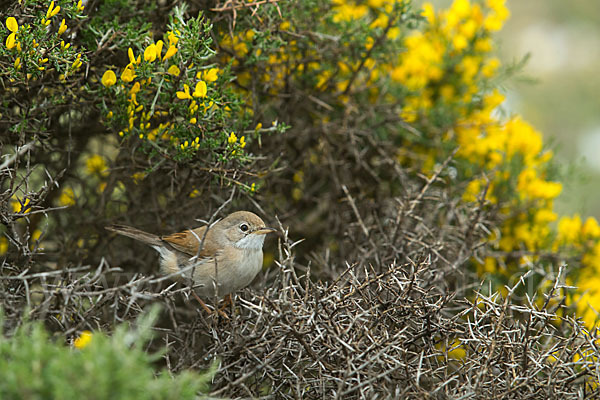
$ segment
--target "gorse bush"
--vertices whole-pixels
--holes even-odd
[[[0,194],[0,292],[9,328],[18,324],[26,307],[52,331],[70,337],[85,330],[111,332],[119,321],[133,320],[150,301],[167,304],[158,329],[168,345],[164,366],[175,372],[190,368],[206,368],[214,356],[224,360],[213,389],[215,395],[238,396],[322,397],[417,396],[423,388],[450,396],[474,395],[495,398],[494,388],[504,387],[512,397],[595,394],[596,323],[600,297],[600,227],[596,219],[557,215],[552,206],[562,189],[560,171],[539,132],[519,116],[505,113],[501,86],[520,66],[504,64],[496,57],[494,35],[510,15],[503,0],[456,0],[445,10],[401,0],[222,1],[212,4],[175,2],[167,4],[125,0],[86,4],[69,0],[45,3],[26,1],[3,6],[0,30],[1,129]],[[253,209],[272,225],[276,214],[287,231],[277,247],[267,241],[259,295],[244,293],[229,322],[197,313],[187,288],[157,277],[156,253],[106,234],[103,227],[116,221],[158,233],[190,228],[238,209]],[[352,317],[370,336],[343,335]],[[405,316],[415,340],[395,331]],[[426,385],[414,363],[427,361]],[[340,334],[333,343],[323,339],[324,332]],[[422,315],[409,305],[414,301],[427,309]],[[389,329],[372,329],[383,317]],[[483,317],[477,311],[482,298],[487,308]],[[332,343],[349,345],[343,355]],[[390,353],[396,362],[384,363]]]
[[[198,391],[206,391],[216,367],[202,375],[186,371],[174,377],[165,372],[155,377],[152,362],[159,358],[161,354],[151,355],[146,351],[145,346],[152,335],[152,324],[156,319],[157,309],[138,319],[136,329],[130,329],[125,326],[117,326],[111,338],[103,334],[86,332],[75,340],[72,347],[52,341],[40,322],[27,323],[19,328],[8,337],[0,335],[0,394],[3,399],[71,399],[196,399]]]

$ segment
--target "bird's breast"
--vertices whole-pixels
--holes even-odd
[[[249,285],[260,271],[262,267],[263,259],[263,254],[262,250],[250,249],[243,249],[232,247],[225,250],[214,259],[207,260],[194,268],[193,279],[199,295],[206,298],[214,297],[215,295],[224,296],[228,294],[239,290]]]

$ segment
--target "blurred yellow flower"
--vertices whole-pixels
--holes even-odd
[[[600,227],[596,219],[592,217],[588,217],[585,222],[582,228],[582,235],[587,238],[600,238]]]
[[[578,213],[572,217],[564,216],[559,219],[558,226],[558,241],[567,244],[573,244],[577,243],[579,238],[582,227],[582,223],[581,218]]]
[[[7,253],[9,245],[8,239],[6,237],[2,236],[1,238],[0,236],[0,255],[3,255]]]
[[[30,199],[26,197],[24,199],[13,196],[11,203],[13,212],[16,213],[27,213],[32,210],[31,209],[30,203]]]
[[[135,184],[139,184],[146,176],[146,173],[144,172],[137,172],[132,175],[132,179],[133,179]]]
[[[87,170],[90,175],[107,176],[108,172],[107,166],[105,158],[100,155],[95,154],[97,155],[93,155],[86,160],[86,166]]]
[[[92,332],[85,330],[87,331],[83,331],[79,337],[75,339],[74,344],[73,342],[74,347],[78,349],[82,349],[89,345],[91,341],[93,336]]]
[[[72,188],[68,187],[67,187],[62,190],[58,200],[59,205],[64,206],[71,206],[76,204],[74,192]]]

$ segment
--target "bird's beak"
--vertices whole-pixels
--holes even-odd
[[[255,234],[262,235],[274,232],[276,231],[276,229],[268,227],[264,227],[258,229],[251,233]]]

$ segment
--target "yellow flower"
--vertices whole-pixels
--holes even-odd
[[[16,34],[14,33],[12,33],[7,37],[6,41],[6,45],[7,49],[11,49],[15,46],[16,38]]]
[[[30,200],[29,198],[20,199],[16,197],[15,196],[12,200],[12,209],[14,213],[27,213],[32,210],[31,209]]]
[[[129,94],[132,95],[136,94],[141,90],[141,86],[139,82],[135,82],[131,89],[130,88]],[[138,111],[137,108],[136,111]]]
[[[180,99],[192,99],[192,97],[190,94],[190,89],[188,85],[186,84],[184,84],[184,91],[178,91],[176,92],[176,96]]]
[[[242,136],[240,139],[240,147],[243,148],[246,146],[245,136]]]
[[[92,332],[86,330],[82,332],[80,336],[76,339],[75,340],[73,344],[75,348],[80,349],[82,349],[89,345],[91,341],[93,336]]]
[[[66,31],[67,27],[66,22],[65,24],[65,19],[62,19],[62,21],[59,27],[58,31],[58,35],[60,35]]]
[[[256,184],[254,183],[252,183],[250,188],[250,192],[254,193],[256,190]]]
[[[202,79],[207,82],[213,82],[217,80],[218,78],[218,68],[211,68],[211,69],[203,71],[202,75]]]
[[[132,175],[132,179],[133,179],[135,184],[137,184],[143,180],[146,176],[146,173],[142,172],[137,172]]]
[[[165,60],[173,56],[178,50],[175,46],[171,45],[168,49],[164,57],[163,56],[163,60]]]
[[[107,88],[112,86],[116,83],[117,77],[116,79],[116,74],[111,70],[107,70],[103,75],[101,81],[101,83]]]
[[[575,244],[578,240],[582,226],[582,222],[580,217],[577,213],[571,218],[567,216],[561,217],[558,223],[558,241],[567,244]]]
[[[429,24],[433,24],[435,21],[435,11],[433,5],[429,2],[427,2],[423,4],[422,9],[422,16],[425,17]]]
[[[582,235],[585,237],[595,238],[599,238],[600,236],[600,227],[596,219],[592,217],[588,217],[585,222],[582,228]]]
[[[596,273],[584,279],[580,279],[578,282],[579,290],[574,296],[573,300],[577,305],[577,315],[582,317],[586,324],[591,327],[598,319],[598,313],[600,309],[600,278]]]
[[[71,206],[76,204],[74,192],[72,188],[68,187],[64,189],[63,189],[59,197],[58,201],[59,205],[64,206]]]
[[[131,63],[132,65],[137,63],[135,56],[131,47],[129,47],[128,50],[128,57],[130,61],[130,65]]]
[[[50,18],[51,14],[53,11],[54,5],[54,1],[51,1],[51,2],[47,11],[46,16],[45,18],[48,19]]]
[[[490,78],[494,76],[496,71],[500,66],[500,62],[499,59],[495,58],[490,58],[482,68],[481,72],[483,73],[481,74],[487,78]]]
[[[468,44],[466,37],[460,34],[455,34],[452,39],[452,41],[454,48],[458,51],[462,50],[466,48]]]
[[[77,54],[77,56],[75,60],[72,64],[72,66],[75,70],[76,69],[80,68],[82,64],[81,59],[81,54]]]
[[[5,237],[0,237],[0,255],[3,255],[7,253],[9,245],[8,239]]]
[[[152,43],[145,49],[144,54],[144,60],[150,62],[151,62],[155,61],[157,53],[156,44]]]
[[[293,176],[293,181],[296,183],[302,183],[304,179],[304,172],[302,171],[297,171]]]
[[[18,24],[15,18],[13,17],[8,17],[6,20],[6,25],[9,31],[15,33],[18,31]]]
[[[80,13],[81,12],[84,10],[84,6],[82,4],[82,0],[79,0],[77,4],[77,9]]]
[[[237,137],[234,132],[231,132],[230,136],[228,138],[228,142],[229,144],[233,144],[237,142]]]
[[[37,229],[33,231],[30,238],[32,242],[38,241],[40,238],[42,234],[42,231],[38,229]]]
[[[157,59],[158,58],[160,61],[162,50],[164,43],[162,40],[158,40],[156,43],[155,47]]]
[[[469,1],[470,0],[454,0],[454,1],[449,11],[451,13],[453,13],[460,19],[467,17],[470,14],[471,8]]]
[[[177,44],[179,39],[172,31],[168,31],[167,34],[170,46],[173,46]]]
[[[136,77],[134,69],[133,64],[129,63],[123,71],[121,75],[121,79],[125,82],[128,83],[132,81]]]
[[[95,175],[106,176],[108,173],[106,161],[101,155],[93,155],[86,160],[86,167],[90,175],[97,174]]]
[[[203,98],[206,97],[207,91],[207,87],[206,82],[205,82],[201,80],[196,85],[195,90],[193,94],[194,97],[199,97]]]
[[[168,74],[175,76],[179,76],[180,72],[180,70],[177,65],[172,65],[167,69]]]

